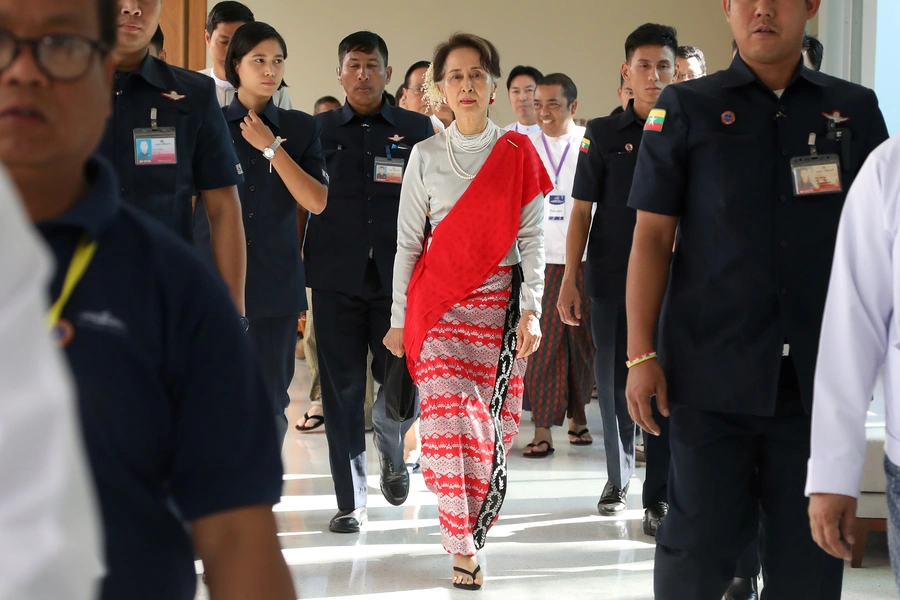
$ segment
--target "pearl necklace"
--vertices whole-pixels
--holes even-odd
[[[499,129],[492,121],[488,120],[484,131],[479,134],[467,136],[459,132],[455,120],[445,132],[447,151],[451,166],[456,175],[465,180],[473,180],[476,175],[470,175],[461,168],[455,156],[452,146],[454,142],[464,152],[471,154],[480,153],[489,147],[496,139],[496,134]]]

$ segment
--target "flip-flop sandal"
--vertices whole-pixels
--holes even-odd
[[[580,431],[576,433],[573,429],[568,431],[568,435],[579,439],[576,441],[571,441],[570,439],[570,444],[574,446],[583,446],[592,445],[593,440],[584,440],[580,439],[586,434],[589,433],[589,429],[585,428]]]
[[[462,568],[454,566],[454,571],[459,572],[465,575],[472,577],[473,583],[471,584],[453,583],[454,588],[471,591],[477,591],[481,589],[482,585],[480,584],[474,583],[477,575],[481,570],[480,565],[472,572],[470,572]]]
[[[537,459],[546,457],[553,454],[556,450],[546,441],[542,441],[536,444],[530,444],[526,445],[525,449],[533,448],[537,448],[543,445],[546,445],[548,449],[544,451],[532,451],[531,453],[525,454],[523,451],[523,456],[526,458]]]
[[[305,422],[314,421],[314,424],[310,426],[308,425],[301,426],[299,425],[295,425],[296,429],[304,433],[308,433],[316,430],[323,426],[325,421],[324,417],[321,415],[309,415],[309,413],[304,413],[304,418]]]

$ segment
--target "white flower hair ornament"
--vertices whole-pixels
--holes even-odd
[[[428,107],[435,113],[443,103],[443,95],[438,87],[437,83],[434,78],[434,63],[431,63],[426,71],[424,79],[424,94],[423,98]]]

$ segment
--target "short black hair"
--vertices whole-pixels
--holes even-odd
[[[226,23],[247,23],[255,21],[254,15],[250,9],[245,5],[239,2],[231,0],[226,0],[216,4],[210,11],[207,17],[206,26],[207,33],[211,35],[215,32],[219,24]]]
[[[106,52],[111,51],[117,42],[118,18],[118,4],[117,0],[97,0],[98,15],[100,34],[100,40],[103,45]]]
[[[164,35],[160,25],[158,26],[156,31],[151,39],[151,44],[156,50],[158,55],[161,53],[164,47]]]
[[[338,49],[339,64],[343,65],[343,60],[348,53],[356,51],[363,52],[369,54],[373,53],[377,50],[381,55],[386,68],[389,64],[388,57],[388,49],[386,43],[382,37],[375,33],[368,31],[360,31],[349,35],[340,42]]]
[[[665,25],[650,23],[645,23],[632,32],[627,38],[625,44],[625,54],[626,62],[630,63],[635,51],[640,47],[651,46],[660,46],[672,49],[673,56],[677,54],[678,47],[677,36],[677,32],[673,27]]]
[[[563,94],[567,101],[567,107],[571,107],[573,102],[577,99],[578,91],[574,82],[568,75],[561,73],[552,73],[541,78],[537,83],[540,86],[560,86]]]
[[[343,104],[335,97],[330,95],[328,96],[324,96],[320,98],[315,102],[314,107],[314,112],[318,110],[319,106],[322,104],[331,103],[339,105]]]
[[[824,45],[816,38],[807,34],[803,37],[803,50],[805,50],[815,71],[820,71],[823,62],[824,54]]]
[[[288,49],[282,36],[271,26],[265,23],[255,21],[244,24],[236,30],[229,44],[225,61],[226,80],[237,90],[240,86],[240,79],[236,67],[246,55],[250,53],[257,45],[268,40],[275,40],[281,45],[284,58],[288,58]],[[288,86],[283,79],[278,89]]]
[[[506,86],[508,91],[510,90],[512,82],[514,79],[520,76],[527,76],[532,78],[536,84],[543,78],[543,74],[537,69],[531,66],[524,66],[520,65],[513,68],[508,77]]]
[[[624,77],[620,70],[620,80],[619,87],[620,89],[624,87],[625,80],[624,82]]]
[[[697,58],[701,66],[701,71],[704,76],[707,74],[707,64],[704,53],[699,48],[692,46],[679,46],[676,53],[676,57],[684,59]]]
[[[399,101],[403,96],[406,90],[408,89],[406,84],[405,83],[400,85],[395,94],[395,98]]]
[[[404,80],[403,86],[408,89],[409,83],[409,79],[413,72],[419,69],[426,68],[426,69],[432,64],[428,61],[422,60],[417,62],[410,66],[406,73]]]

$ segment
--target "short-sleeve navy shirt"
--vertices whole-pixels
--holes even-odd
[[[889,136],[874,91],[803,67],[801,62],[781,97],[765,86],[738,55],[729,69],[710,76],[665,88],[656,107],[666,113],[656,120],[657,131],[645,130],[628,206],[637,210],[679,217],[678,238],[660,324],[660,361],[666,372],[670,400],[705,410],[763,416],[775,413],[783,346],[787,340],[799,379],[804,408],[811,411],[813,383],[820,331],[837,230],[845,195],[868,154]],[[817,154],[839,154],[844,191],[795,197],[790,159],[810,155],[810,135],[815,133]],[[846,144],[829,138],[829,124],[837,114]]]
[[[98,243],[96,253],[61,315],[75,331],[65,350],[77,384],[80,414],[103,517],[108,573],[103,584],[102,599],[194,600],[195,590],[194,548],[186,525],[192,520],[243,507],[278,503],[282,484],[282,465],[264,379],[225,287],[208,267],[204,266],[189,247],[157,223],[118,200],[116,177],[103,159],[91,159],[87,171],[91,186],[87,194],[62,216],[37,224],[54,253],[58,267],[50,289],[51,302],[57,298],[77,243],[85,233]]]
[[[197,191],[217,189],[236,185],[242,181],[241,171],[228,130],[216,97],[214,81],[208,76],[172,66],[149,55],[134,73],[116,72],[111,113],[98,152],[114,166],[120,183],[120,195],[126,203],[132,205],[153,216],[185,240],[192,240],[192,198]],[[177,164],[136,165],[134,129],[151,127],[151,111],[156,108],[158,128],[175,128]]]
[[[402,160],[406,169],[412,147],[417,143],[434,135],[434,129],[430,119],[424,115],[391,106],[384,102],[380,112],[369,116],[357,115],[348,103],[340,108],[322,113],[315,117],[322,126],[322,146],[330,180],[328,207],[322,214],[310,216],[305,244],[306,274],[309,288],[359,295],[362,291],[370,251],[374,257],[385,295],[390,295],[397,240],[397,227],[401,182],[375,182],[375,158]]]
[[[594,119],[588,123],[580,151],[572,195],[579,200],[596,203],[589,239],[585,284],[588,297],[617,302],[624,302],[626,277],[637,212],[627,206],[645,123],[633,111],[633,99],[624,111],[614,116]]]
[[[279,175],[261,153],[244,139],[240,126],[249,111],[235,98],[224,111],[237,154],[244,170],[244,181],[239,187],[247,247],[246,316],[253,319],[289,316],[307,310],[306,286],[297,225],[297,203]],[[323,184],[329,184],[320,142],[321,126],[312,116],[300,111],[279,109],[272,100],[259,116],[275,135],[287,140],[280,146],[306,173]]]

